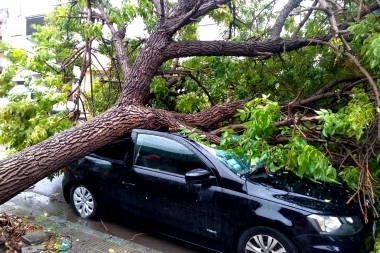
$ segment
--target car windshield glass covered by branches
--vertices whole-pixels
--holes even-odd
[[[202,145],[204,148],[221,161],[227,166],[230,170],[239,175],[243,175],[251,172],[251,166],[248,160],[245,156],[236,154],[231,151],[227,151],[214,148],[208,146]]]

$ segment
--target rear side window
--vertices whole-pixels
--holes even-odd
[[[109,159],[123,161],[127,152],[129,144],[129,139],[123,139],[114,142],[99,149],[94,152],[95,155]]]
[[[164,137],[142,134],[138,134],[134,155],[134,163],[137,165],[153,169],[177,174],[181,175],[185,175],[187,172],[197,168],[201,168],[208,169],[205,165],[190,149],[178,142]]]

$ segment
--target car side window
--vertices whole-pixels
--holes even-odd
[[[129,141],[128,139],[121,139],[103,147],[93,152],[95,155],[113,160],[123,161],[128,149]]]
[[[164,137],[144,134],[139,134],[137,137],[137,141],[135,146],[134,161],[135,165],[137,165],[153,169],[178,174],[183,175],[192,170],[198,168],[207,168],[205,164],[189,149],[176,141]]]

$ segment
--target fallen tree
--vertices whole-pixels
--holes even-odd
[[[378,88],[377,58],[360,60],[359,56],[362,42],[374,35],[359,25],[365,22],[377,22],[377,11],[380,6],[376,1],[368,5],[352,3],[342,6],[339,1],[316,0],[310,7],[301,8],[302,0],[289,0],[277,14],[275,21],[264,26],[261,21],[254,30],[254,24],[267,10],[274,17],[274,0],[257,11],[253,2],[245,6],[236,1],[220,0],[180,0],[173,5],[166,1],[140,1],[137,7],[127,2],[119,9],[115,9],[106,1],[87,0],[74,2],[56,9],[56,26],[62,25],[60,50],[46,52],[56,61],[53,65],[46,59],[42,65],[34,64],[31,70],[55,72],[62,84],[73,82],[73,65],[81,68],[78,84],[83,82],[86,71],[97,73],[92,66],[97,57],[94,51],[101,51],[112,59],[110,69],[103,68],[104,77],[99,81],[102,86],[116,84],[120,92],[115,100],[104,112],[97,116],[93,90],[85,96],[93,118],[84,123],[53,135],[49,138],[0,161],[0,204],[5,202],[26,188],[82,156],[128,133],[135,128],[155,129],[165,131],[177,131],[181,129],[193,129],[212,143],[221,143],[227,148],[236,147],[257,149],[228,141],[227,128],[246,133],[253,129],[247,138],[256,138],[268,155],[286,157],[282,159],[269,159],[268,168],[275,170],[278,166],[290,169],[301,176],[307,176],[316,180],[337,181],[335,168],[342,173],[344,180],[358,190],[356,195],[363,200],[363,191],[375,200],[371,163],[377,157],[380,121],[376,108],[380,108],[380,100]],[[186,29],[194,25],[207,13],[216,20],[229,20],[226,40],[214,41],[200,41],[192,39]],[[211,82],[217,82],[220,74],[227,78],[224,70],[210,71],[212,62],[216,66],[233,65],[239,75],[252,75],[245,78],[242,96],[234,94],[241,88],[238,80],[232,80],[218,93],[212,90]],[[146,27],[150,32],[149,37],[132,40],[126,38],[126,26],[135,13],[143,14]],[[291,84],[284,77],[290,67],[302,69],[306,64],[302,65],[303,56],[307,59],[307,66],[321,73],[308,73],[310,86],[298,81],[296,74]],[[190,64],[180,63],[179,59],[190,57],[189,63],[206,56],[224,56],[220,58],[209,58],[205,68],[192,69]],[[179,103],[188,94],[191,99],[200,98],[204,102],[188,110],[178,110]],[[325,165],[302,164],[316,154],[317,159],[328,159]],[[263,94],[272,94],[273,102],[266,97],[246,104],[250,99],[259,97]],[[317,62],[325,60],[329,62],[330,69],[321,70]],[[47,30],[41,29],[35,40],[42,42],[40,36],[46,36]],[[190,95],[189,81],[196,89],[195,96]],[[84,42],[76,44],[77,37],[72,34],[79,33]],[[265,65],[272,65],[276,72],[268,73]],[[75,99],[78,107],[83,94],[79,92]],[[103,25],[109,29],[110,36],[106,36],[102,29]],[[79,85],[71,91],[70,96],[81,90]],[[308,155],[301,152],[307,147],[313,147]],[[302,14],[303,18],[296,24],[294,17]],[[252,160],[258,155],[254,152],[248,152]],[[318,170],[307,172],[306,166]],[[237,69],[247,67],[247,73]],[[276,77],[275,81],[267,79],[272,75]],[[239,7],[244,14],[236,14]],[[356,110],[361,110],[357,116],[353,115]],[[99,41],[99,47],[94,44],[95,40]],[[234,39],[233,32],[239,33]],[[345,120],[342,115],[350,115]],[[246,36],[249,29],[251,37]],[[299,78],[305,74],[300,71]]]

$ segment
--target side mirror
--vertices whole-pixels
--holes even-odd
[[[185,179],[187,183],[192,184],[200,184],[208,182],[209,179],[211,174],[210,172],[204,169],[202,169],[198,168],[200,169],[195,169],[190,171],[185,174]]]

